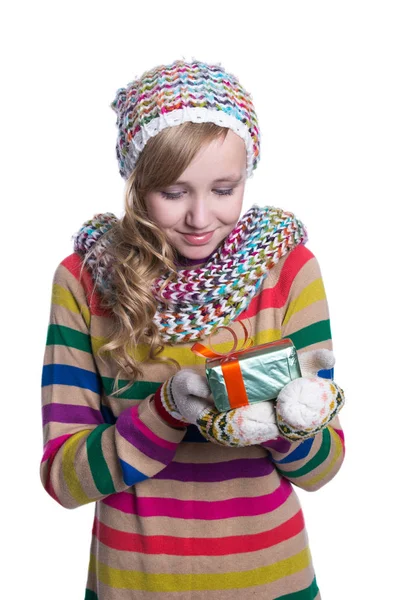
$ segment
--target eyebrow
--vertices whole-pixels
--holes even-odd
[[[229,175],[228,176],[220,178],[214,180],[213,183],[218,183],[225,182],[238,183],[242,180],[243,176]],[[190,183],[189,182],[181,180],[179,180],[174,183],[176,184],[182,184],[187,185]]]

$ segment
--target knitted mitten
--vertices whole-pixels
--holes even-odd
[[[197,420],[203,412],[213,406],[207,379],[191,369],[182,369],[177,374],[166,381],[157,391],[154,398],[155,407],[164,420],[176,427],[185,427],[189,424],[196,424]]]
[[[276,422],[275,412],[272,402],[260,402],[260,403],[249,405],[221,413],[214,407],[202,412],[197,420],[197,425],[200,431],[206,439],[217,444],[226,446],[239,447],[259,444],[277,438],[279,434]]]
[[[344,405],[344,392],[335,382],[317,376],[318,371],[322,369],[331,369],[335,361],[332,351],[323,349],[303,353],[298,356],[303,376],[290,382],[282,389],[277,398],[276,405],[276,412],[278,429],[285,438],[294,441],[311,437],[328,425]]]

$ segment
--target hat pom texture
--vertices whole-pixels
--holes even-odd
[[[247,154],[247,176],[249,177],[258,164],[260,153],[260,136],[257,119],[251,96],[241,85],[235,76],[226,72],[220,65],[212,65],[197,61],[189,62],[179,60],[167,65],[160,65],[146,72],[123,88],[119,89],[111,106],[117,115],[118,136],[116,150],[120,173],[124,179],[128,179],[136,164],[139,156],[149,139],[167,127],[176,126],[184,122],[211,122],[231,129],[244,140]]]

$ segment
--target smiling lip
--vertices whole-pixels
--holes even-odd
[[[204,245],[208,243],[211,239],[213,235],[214,231],[210,231],[212,232],[205,232],[201,234],[182,234],[183,236],[189,244],[194,245]]]

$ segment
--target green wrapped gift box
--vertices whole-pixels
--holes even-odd
[[[276,399],[281,389],[292,380],[302,376],[297,354],[295,347],[290,339],[284,339],[271,343],[267,343],[229,354],[224,357],[206,358],[206,376],[210,386],[216,407],[221,412],[249,404]]]

